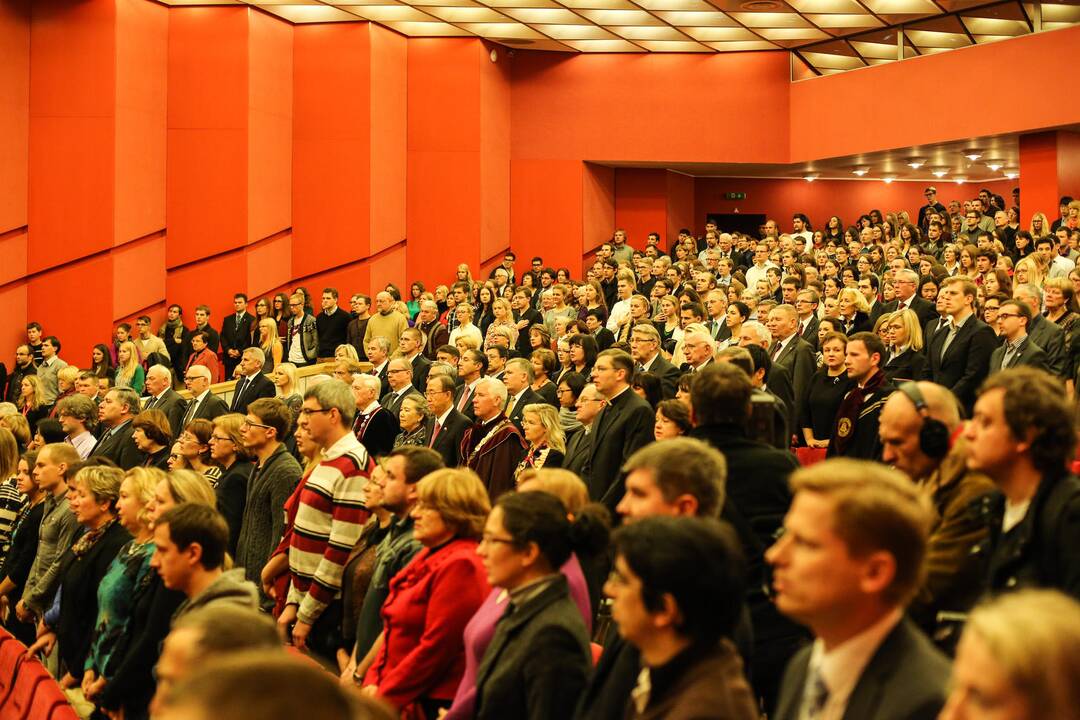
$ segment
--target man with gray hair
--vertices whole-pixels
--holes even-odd
[[[564,468],[573,472],[584,479],[586,476],[591,450],[593,422],[606,404],[606,398],[597,390],[596,386],[590,383],[583,388],[576,402],[576,419],[581,423],[582,428],[571,436],[567,442],[567,448],[563,464]]]
[[[250,347],[243,351],[239,366],[241,377],[236,381],[230,412],[242,414],[246,413],[248,405],[257,399],[274,397],[276,389],[273,383],[262,371],[265,361],[265,355],[262,349],[255,347]]]
[[[173,438],[178,437],[182,429],[182,422],[187,405],[181,396],[172,389],[172,371],[167,367],[156,363],[147,370],[145,380],[145,392],[149,397],[144,406],[144,410],[157,409],[165,414],[169,422]]]
[[[326,661],[336,662],[342,610],[341,589],[344,566],[369,514],[364,506],[363,491],[373,465],[370,455],[351,430],[356,408],[356,401],[349,387],[339,380],[330,379],[306,391],[298,422],[321,449],[320,462],[309,474],[301,493],[288,552],[290,579],[286,605],[277,622],[283,630],[291,630],[292,643],[300,649],[307,647]]]
[[[691,323],[685,327],[681,346],[686,362],[682,367],[682,371],[699,372],[714,361],[715,342],[710,332],[702,323]]]
[[[228,405],[210,391],[211,376],[209,369],[201,365],[192,365],[186,369],[184,380],[187,390],[191,393],[192,399],[188,405],[181,425],[181,429],[193,420],[200,418],[212,420],[219,416],[229,412]]]
[[[643,323],[633,327],[630,336],[630,351],[635,364],[635,372],[649,372],[659,377],[661,384],[661,391],[663,399],[669,399],[674,397],[681,372],[678,368],[664,358],[660,353],[661,343],[659,333],[651,323]]]
[[[381,391],[378,396],[381,397],[390,391],[388,376],[390,347],[389,342],[386,337],[376,336],[365,343],[367,356],[373,367],[371,374],[379,378],[381,385]]]
[[[99,419],[104,429],[99,441],[90,454],[90,457],[105,457],[124,470],[128,470],[142,463],[143,454],[136,446],[132,436],[134,431],[132,423],[135,414],[139,412],[139,397],[131,388],[114,388],[107,393],[98,410]]]
[[[392,449],[394,441],[400,429],[397,419],[393,414],[381,406],[378,400],[381,384],[378,378],[372,375],[359,374],[353,377],[351,388],[356,404],[356,414],[353,426],[353,431],[357,438],[365,447],[370,455],[377,458],[385,455]]]
[[[811,345],[798,334],[798,313],[792,305],[781,304],[771,310],[767,320],[773,343],[769,351],[771,363],[774,368],[784,368],[790,376],[793,386],[795,406],[791,417],[796,420],[802,417],[802,410],[807,398],[811,381],[816,370],[815,354]]]
[[[883,312],[894,312],[909,309],[916,313],[920,327],[925,327],[927,323],[936,318],[938,314],[933,304],[918,295],[919,277],[915,270],[905,269],[896,270],[893,274],[893,285],[896,292],[896,299],[887,303],[883,307]]]
[[[419,391],[413,385],[413,369],[410,361],[402,357],[396,357],[389,361],[387,375],[390,391],[380,399],[380,405],[393,414],[395,418],[399,415],[402,401],[408,395],[420,395]]]
[[[415,327],[422,335],[424,339],[422,352],[427,359],[433,361],[437,359],[437,349],[442,346],[448,344],[449,338],[449,332],[447,326],[439,321],[439,312],[437,304],[432,300],[423,300],[420,304],[420,310],[418,314]]]
[[[472,399],[476,422],[464,432],[461,443],[461,453],[462,463],[477,474],[484,484],[493,503],[500,495],[514,488],[514,472],[526,455],[527,445],[519,430],[503,413],[507,396],[506,386],[499,380],[488,377],[480,380],[476,385]]]
[[[746,321],[742,326],[739,341],[739,346],[744,347],[751,345],[756,345],[767,350],[772,340],[772,336],[767,327],[758,321]]]
[[[1030,284],[1020,284],[1013,289],[1013,297],[1027,304],[1032,310],[1032,318],[1027,330],[1029,340],[1044,350],[1050,372],[1060,377],[1067,375],[1067,352],[1064,329],[1056,323],[1048,320],[1042,314],[1042,292],[1038,285]]]
[[[523,358],[513,358],[507,362],[504,372],[504,383],[507,389],[508,397],[505,413],[518,429],[522,430],[522,418],[524,409],[527,405],[546,402],[542,397],[532,390],[531,386],[534,379],[534,373],[531,362]]]

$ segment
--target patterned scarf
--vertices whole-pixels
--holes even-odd
[[[837,455],[844,455],[854,436],[854,432],[865,398],[878,390],[884,383],[886,379],[884,372],[880,370],[868,380],[864,386],[856,386],[845,396],[838,410],[836,421],[836,428],[833,441]]]
[[[116,522],[116,518],[112,518],[99,528],[85,532],[72,546],[72,552],[76,558],[80,558],[87,554],[101,538],[106,531]]]

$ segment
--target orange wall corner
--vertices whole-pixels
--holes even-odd
[[[249,16],[248,39],[248,87],[247,188],[248,222],[246,240],[249,244],[291,227],[293,75],[293,25],[259,12],[251,12]]]
[[[372,23],[369,27],[371,48],[370,111],[370,252],[377,253],[398,243],[406,237],[407,207],[406,189],[408,102],[407,70],[408,64],[408,40],[397,33]]]
[[[0,4],[0,234],[27,224],[28,204],[30,57],[30,0],[14,0]]]
[[[111,250],[113,299],[111,319],[120,318],[161,303],[166,299],[166,273],[165,266],[166,236],[161,232]]]

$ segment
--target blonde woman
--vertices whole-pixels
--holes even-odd
[[[115,388],[132,388],[137,394],[141,395],[144,387],[145,373],[140,363],[137,349],[134,343],[130,341],[126,341],[120,344],[117,354],[117,367],[115,377]]]
[[[516,346],[518,331],[513,316],[512,309],[509,302],[504,298],[499,297],[492,302],[492,307],[493,321],[488,325],[485,341],[485,347],[491,346],[494,328],[502,328],[509,332],[510,336],[510,347]]]
[[[939,718],[943,720],[963,720],[971,718],[1007,718],[1011,720],[1040,720],[1044,718],[1074,718],[1080,701],[1080,627],[1080,603],[1066,595],[1050,590],[1024,590],[1016,593],[1005,594],[978,607],[969,615],[961,638],[952,672],[951,692]]]
[[[1044,213],[1040,212],[1035,212],[1032,216],[1030,223],[1029,230],[1033,238],[1036,240],[1051,233],[1051,224]]]
[[[288,406],[294,418],[298,417],[299,411],[303,401],[297,377],[297,368],[293,363],[285,362],[278,365],[275,369],[272,378],[277,389],[276,396]]]
[[[566,449],[564,432],[561,424],[558,409],[546,403],[535,403],[526,406],[523,410],[522,419],[522,429],[524,437],[529,444],[528,452],[515,471],[515,480],[527,469],[556,468],[562,465]]]
[[[1024,284],[1031,284],[1041,287],[1045,279],[1045,272],[1034,254],[1025,257],[1018,261],[1014,269],[1014,289],[1017,285]],[[1042,309],[1033,309],[1040,312]]]
[[[359,362],[359,355],[355,347],[347,343],[339,345],[335,348],[334,357],[335,361],[350,360],[354,362]]]
[[[461,347],[457,345],[457,340],[463,336],[475,339],[476,344],[474,348],[479,348],[483,341],[483,337],[478,327],[473,323],[474,315],[474,311],[472,306],[467,304],[462,304],[455,307],[454,310],[459,325],[450,333],[449,340],[449,344],[457,346],[460,351]]]
[[[111,658],[123,638],[132,616],[134,591],[153,571],[149,562],[155,548],[148,509],[153,500],[156,486],[164,477],[164,473],[156,468],[137,467],[125,472],[116,504],[118,521],[133,537],[120,551],[110,565],[98,589],[98,612],[82,682],[82,689],[88,699],[92,699],[106,684],[105,672]]]
[[[277,328],[277,323],[271,318],[267,317],[258,322],[258,347],[263,351],[265,360],[262,372],[268,375],[282,362],[283,349]]]
[[[39,378],[35,375],[27,375],[22,379],[19,397],[17,405],[20,412],[27,422],[31,435],[36,428],[38,421],[48,416],[50,408],[45,402],[44,389]]]
[[[843,331],[848,337],[857,332],[872,331],[873,325],[869,317],[869,307],[865,297],[855,288],[843,288],[837,295],[837,308]]]
[[[921,378],[926,362],[926,356],[921,352],[923,348],[923,334],[916,313],[908,308],[902,311],[890,314],[886,326],[886,335],[885,342],[891,354],[883,367],[889,381],[917,380]]]

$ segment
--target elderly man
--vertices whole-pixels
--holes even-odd
[[[935,513],[928,540],[925,577],[908,610],[910,616],[929,634],[936,628],[938,612],[967,612],[984,589],[983,566],[973,549],[987,537],[986,524],[970,508],[975,501],[993,492],[995,486],[986,475],[966,468],[967,444],[960,440],[950,448],[950,440],[961,423],[959,403],[948,389],[928,382],[902,383],[884,404],[879,419],[879,436],[883,448],[882,461],[907,474],[930,497]]]
[[[373,337],[385,337],[389,344],[388,354],[396,352],[401,335],[408,326],[408,320],[403,314],[394,309],[394,301],[392,296],[384,291],[377,294],[376,301],[377,313],[370,318],[365,333],[365,345],[369,344]]]
[[[567,447],[563,464],[564,468],[576,474],[588,483],[588,466],[592,443],[592,429],[594,421],[606,404],[606,400],[599,392],[594,385],[590,383],[583,388],[576,402],[576,418],[582,427],[570,436],[566,443]]]
[[[143,461],[143,453],[139,451],[132,437],[133,433],[132,420],[139,411],[139,396],[129,388],[115,388],[107,393],[98,410],[98,414],[103,430],[98,443],[90,453],[90,457],[103,457],[125,470],[131,469]]]
[[[440,453],[446,467],[457,467],[460,463],[460,446],[465,430],[470,427],[471,421],[454,407],[455,381],[451,375],[432,372],[429,377],[428,384],[425,394],[432,417],[429,421],[427,434],[429,447]]]
[[[145,392],[149,396],[144,406],[144,410],[156,409],[164,413],[169,421],[173,439],[178,437],[182,429],[182,423],[187,404],[180,395],[172,389],[172,375],[171,370],[163,365],[152,365],[147,371],[145,378]]]
[[[357,438],[365,447],[372,457],[381,457],[389,452],[400,429],[396,417],[380,405],[378,401],[381,384],[377,377],[370,375],[355,375],[350,386],[356,403],[356,415],[353,430]]]
[[[790,376],[793,386],[795,406],[792,410],[792,418],[801,418],[803,407],[807,398],[811,381],[816,370],[816,361],[813,347],[798,334],[799,321],[797,311],[793,305],[781,304],[772,309],[768,316],[767,326],[774,342],[769,350],[772,368],[785,368]]]
[[[514,487],[514,471],[525,456],[527,447],[524,439],[520,432],[502,411],[506,403],[507,389],[501,381],[491,378],[484,378],[477,383],[472,399],[476,422],[464,432],[460,447],[460,453],[463,464],[478,474],[493,501]]]
[[[534,374],[531,362],[523,358],[514,358],[507,362],[504,373],[504,383],[507,389],[508,397],[505,413],[518,429],[522,430],[522,417],[524,409],[527,405],[544,402],[542,397],[532,390],[531,386],[534,379]]]
[[[692,323],[685,326],[681,348],[686,361],[682,367],[682,371],[695,373],[701,371],[714,361],[715,343],[711,334],[704,325],[697,323]]]
[[[904,615],[905,606],[917,590],[931,516],[927,501],[902,474],[873,463],[836,458],[799,471],[791,479],[795,497],[784,521],[784,533],[765,555],[773,570],[772,585],[778,610],[811,630],[816,641],[799,652],[790,662],[782,684],[776,711],[769,716],[781,720],[804,718],[860,718],[933,720],[944,704],[949,662]]]
[[[413,369],[409,361],[402,357],[396,357],[389,361],[387,376],[390,387],[390,391],[380,399],[380,405],[397,418],[400,412],[402,402],[406,395],[420,394],[418,390],[412,385]]]
[[[251,347],[243,351],[239,367],[241,375],[235,385],[230,412],[246,414],[248,405],[258,399],[274,397],[276,390],[274,384],[262,371],[265,361],[265,355],[259,347]]]
[[[378,396],[381,397],[390,391],[388,375],[389,365],[389,341],[384,337],[373,337],[366,345],[368,357],[373,366],[371,374],[379,379],[381,384],[381,391]]]
[[[893,283],[896,293],[896,299],[883,305],[884,312],[894,312],[909,309],[916,313],[920,327],[925,327],[929,322],[937,317],[937,313],[933,304],[918,295],[919,277],[917,273],[909,269],[902,269],[894,272]]]
[[[449,343],[449,332],[446,325],[438,321],[439,313],[437,304],[431,300],[423,300],[420,305],[420,309],[415,327],[423,335],[423,354],[429,360],[433,361],[437,359],[436,353],[438,348]]]
[[[192,394],[192,399],[188,404],[181,426],[186,427],[188,423],[197,418],[212,420],[229,412],[228,406],[218,397],[209,391],[211,382],[209,369],[200,365],[193,365],[187,369],[184,380],[186,388]]]
[[[681,371],[660,354],[660,337],[658,332],[652,324],[642,324],[636,326],[631,330],[630,343],[630,351],[635,364],[635,372],[649,372],[660,378],[662,395],[664,399],[674,398]]]

